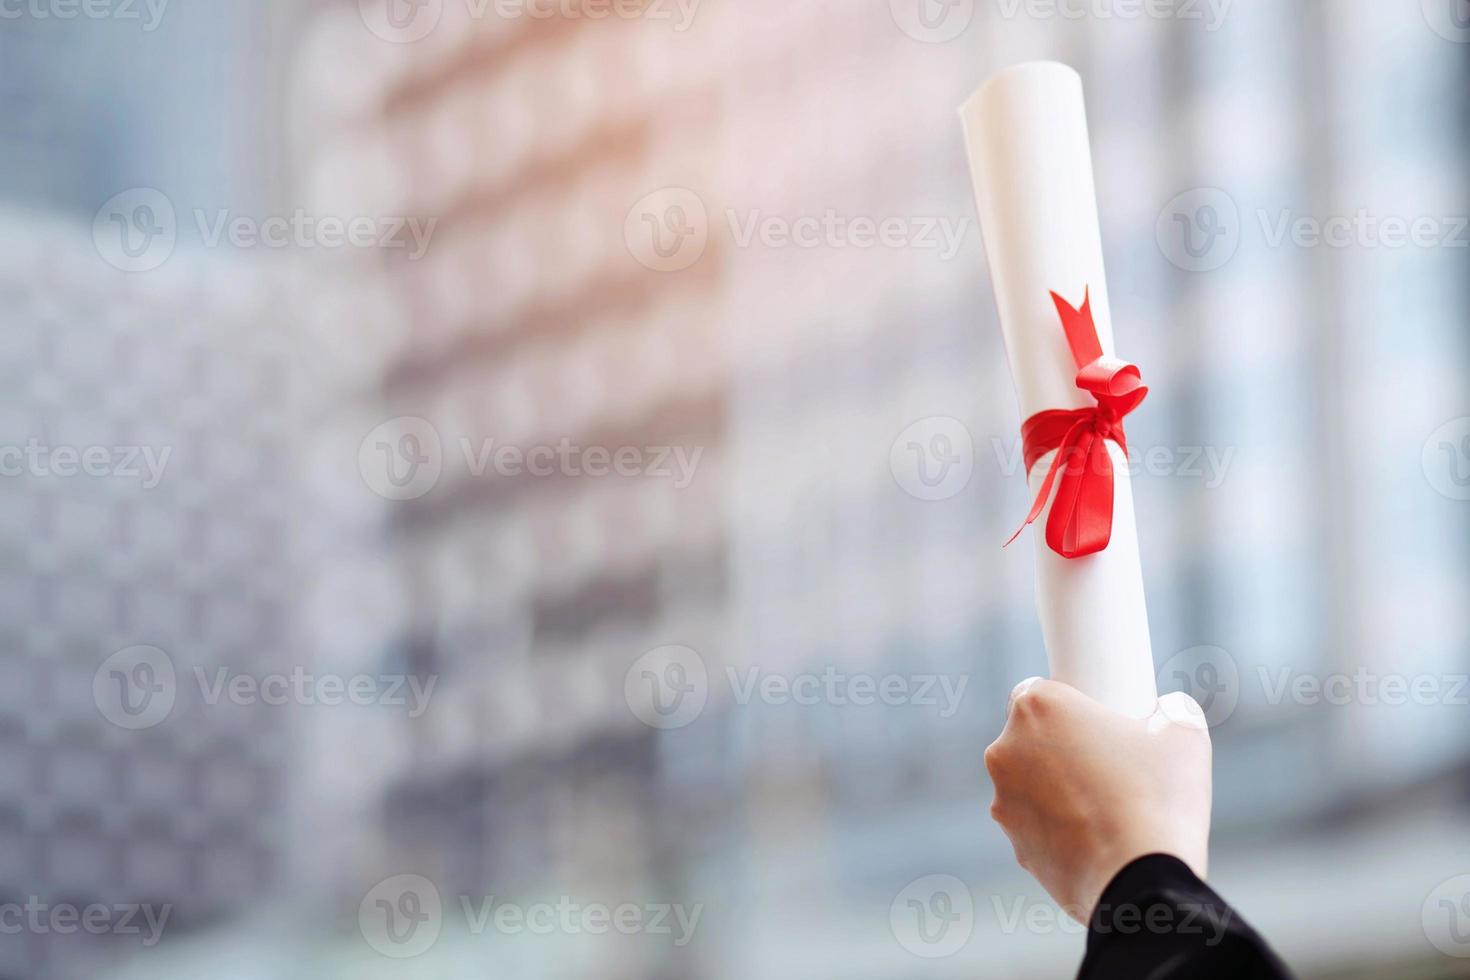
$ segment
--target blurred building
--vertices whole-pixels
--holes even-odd
[[[125,963],[129,945],[0,937],[3,976],[192,975],[208,963],[242,976],[997,977],[1065,975],[1081,951],[1075,932],[1007,926],[1011,913],[1047,904],[986,815],[982,754],[1016,680],[1045,671],[1026,547],[999,551],[1028,504],[1016,464],[1016,417],[953,107],[989,71],[1030,57],[1062,58],[1085,76],[1118,339],[1153,388],[1128,437],[1140,449],[1217,451],[1216,470],[1135,476],[1159,684],[1196,693],[1216,724],[1216,881],[1306,977],[1467,976],[1426,942],[1465,829],[1469,723],[1456,705],[1299,704],[1271,694],[1283,678],[1370,671],[1446,679],[1467,673],[1465,506],[1434,490],[1420,463],[1426,435],[1465,410],[1465,250],[1273,247],[1263,229],[1280,216],[1470,214],[1462,166],[1470,57],[1412,5],[1238,4],[1222,22],[1031,15],[1026,5],[982,4],[948,36],[891,3],[708,3],[593,19],[584,5],[364,4],[333,0],[256,11],[243,4],[182,12],[152,39],[25,22],[0,34],[0,86],[17,108],[0,121],[6,198],[1,281],[4,442],[171,447],[166,479],[146,495],[112,481],[5,480],[5,649],[15,679],[0,724],[9,749],[0,802],[0,899],[171,904],[171,941]],[[101,262],[87,230],[101,201],[138,185],[164,190],[186,227],[200,208],[358,218],[429,231],[423,247],[252,252],[187,243],[159,270],[127,276]],[[166,724],[129,732],[99,716],[93,685],[103,658],[140,643],[160,647],[186,682],[197,669],[409,676],[434,688],[428,711],[209,706],[183,681]],[[703,909],[694,938],[470,935],[457,899],[488,896],[526,902],[678,903]],[[405,873],[430,879],[457,920],[423,957],[393,961],[364,943],[358,905],[380,881]],[[737,678],[830,674],[963,682],[956,712],[938,706],[768,703],[740,696]],[[937,873],[959,878],[974,899],[973,937],[951,958],[916,958],[897,935],[892,912],[909,883]],[[682,728],[639,720],[640,664],[670,645],[695,651],[709,702]],[[1214,193],[1237,209],[1238,247],[1217,269],[1189,269],[1159,229]],[[557,462],[548,476],[496,464],[505,447],[522,454],[669,450],[661,472],[592,476]],[[904,478],[928,453],[973,468],[955,493],[925,501]],[[860,244],[851,223],[900,221],[900,244]],[[100,108],[62,100],[73,77],[106,94]],[[813,244],[789,234],[804,219],[820,228]]]
[[[16,925],[32,906],[147,906],[176,934],[216,925],[278,891],[286,846],[288,733],[269,712],[206,701],[192,671],[283,669],[288,662],[291,492],[257,493],[287,472],[295,433],[281,395],[287,378],[281,351],[260,333],[228,281],[182,264],[168,283],[107,277],[95,250],[64,223],[8,209],[0,287],[5,313],[5,445],[80,454],[46,474],[17,480],[18,457],[8,454],[3,517],[8,541],[4,571],[5,750],[0,891],[7,908],[0,975],[38,977],[97,975],[139,941],[129,934],[37,933]],[[162,724],[146,715],[151,695],[136,697],[138,724],[108,711],[109,657],[140,645],[162,651],[157,673],[147,677],[169,704]],[[83,471],[77,463],[91,447],[108,447],[106,475]]]
[[[344,293],[343,317],[319,325],[348,350],[362,331],[401,331],[363,371],[354,397],[336,402],[321,449],[328,456],[386,425],[391,466],[401,419],[426,421],[442,472],[428,491],[404,502],[379,499],[361,478],[350,491],[374,504],[331,563],[366,569],[346,593],[388,582],[353,612],[394,596],[379,639],[355,650],[360,630],[343,640],[336,615],[313,616],[316,648],[388,659],[439,682],[432,711],[393,727],[346,727],[323,733],[316,764],[333,780],[323,824],[360,828],[379,856],[330,868],[349,905],[378,879],[407,869],[428,876],[445,895],[534,895],[549,886],[612,903],[675,892],[722,793],[676,793],[657,731],[637,720],[623,696],[624,675],[642,653],[673,643],[696,647],[714,670],[724,646],[729,530],[725,515],[729,377],[717,318],[724,283],[718,246],[689,275],[665,276],[636,263],[622,239],[628,189],[664,180],[663,160],[720,138],[718,96],[710,66],[694,77],[682,72],[700,59],[662,50],[646,24],[575,19],[468,19],[467,9],[450,3],[428,39],[399,45],[369,31],[351,4],[317,16],[301,53],[297,97],[303,192],[308,207],[339,214],[412,215],[439,222],[423,258],[366,259],[333,285]],[[500,449],[677,449],[697,465],[687,486],[662,475],[581,477],[560,463],[553,476],[514,471],[492,462]],[[604,976],[691,976],[701,969],[664,960],[664,950],[635,947],[626,960],[597,957]],[[655,92],[684,107],[678,119],[653,109]],[[698,153],[682,164],[685,176],[698,175],[705,162]]]

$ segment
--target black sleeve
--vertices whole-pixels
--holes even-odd
[[[1257,933],[1230,906],[1196,876],[1183,861],[1169,855],[1157,854],[1138,858],[1123,868],[1106,888],[1090,921],[1086,954],[1078,980],[1255,980],[1289,980],[1291,973]]]

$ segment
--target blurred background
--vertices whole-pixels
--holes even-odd
[[[232,2],[18,0],[0,4],[0,604],[0,974],[6,977],[995,978],[1072,976],[1085,939],[1020,869],[989,813],[982,757],[1015,681],[1044,671],[1028,545],[999,550],[1027,509],[1015,412],[955,108],[991,71],[1033,57],[1065,60],[1084,75],[1119,347],[1154,390],[1128,429],[1160,688],[1194,692],[1215,729],[1216,803],[1212,880],[1307,978],[1470,977],[1470,331],[1470,5],[1463,0],[315,0]]]

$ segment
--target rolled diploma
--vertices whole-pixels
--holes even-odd
[[[1023,420],[1042,410],[1084,408],[1096,403],[1075,384],[1077,369],[1050,293],[1054,290],[1076,308],[1088,289],[1103,354],[1115,354],[1081,79],[1070,67],[1054,62],[1032,62],[1008,68],[990,78],[961,108],[979,213],[1008,357]],[[1115,476],[1114,518],[1109,546],[1095,555],[1068,560],[1053,552],[1045,542],[1044,527],[1049,508],[1027,532],[1035,542],[1037,607],[1052,677],[1075,687],[1116,710],[1141,718],[1153,712],[1157,696],[1128,463],[1119,446],[1108,440]],[[1028,475],[1032,498],[1039,490],[1055,452],[1040,458]]]

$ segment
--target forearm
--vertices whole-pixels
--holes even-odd
[[[1119,872],[1104,890],[1090,922],[1086,954],[1078,980],[1136,980],[1146,977],[1150,980],[1252,980],[1256,978],[1288,980],[1292,975],[1259,935],[1224,900],[1200,880],[1182,861],[1168,855],[1156,854],[1136,859]]]

